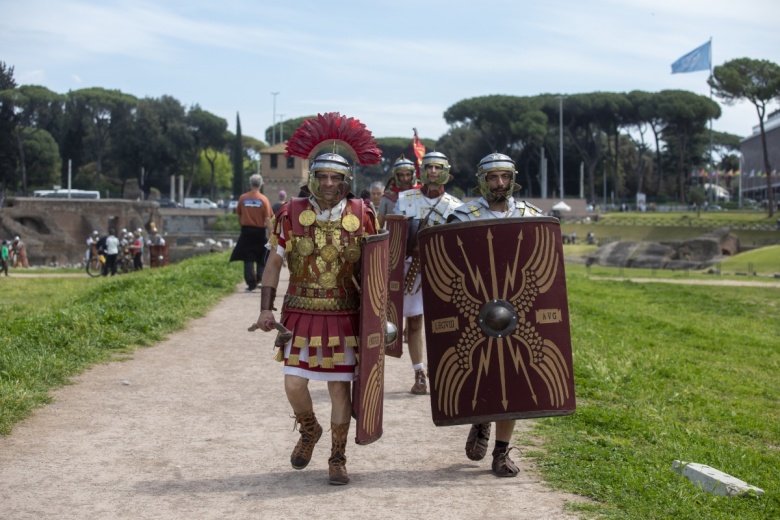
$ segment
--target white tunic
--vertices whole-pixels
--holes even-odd
[[[449,216],[458,207],[462,205],[461,200],[445,192],[441,198],[428,198],[418,189],[401,192],[392,213],[404,215],[408,218],[413,218],[425,223],[424,227],[446,223]],[[405,293],[403,312],[404,317],[417,316],[423,314],[422,292],[420,291],[421,279],[420,273],[418,272],[410,295]],[[407,256],[405,260],[404,276],[408,272],[412,263],[412,256]]]

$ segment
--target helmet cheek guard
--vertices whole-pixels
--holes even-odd
[[[342,198],[348,194],[351,180],[351,175],[352,169],[347,160],[340,155],[333,153],[327,153],[318,156],[314,159],[309,169],[309,173],[307,185],[311,194],[318,200],[322,200],[322,195],[320,189],[320,183],[316,176],[317,172],[326,171],[342,175],[344,179],[339,186],[339,193]]]
[[[402,155],[393,165],[392,173],[397,186],[400,186],[402,183],[399,178],[399,174],[403,172],[410,172],[412,177],[413,178],[415,174],[415,164],[411,160],[407,159]],[[414,180],[412,179],[412,184],[414,184]]]
[[[510,172],[510,186],[508,191],[510,194],[521,189],[520,185],[516,184],[515,180],[517,172],[515,168],[515,162],[508,155],[497,153],[493,153],[486,156],[478,163],[476,176],[478,184],[477,188],[473,192],[477,191],[489,202],[496,202],[506,198],[502,196],[496,196],[490,189],[487,179],[488,173],[502,171],[506,171]]]
[[[426,154],[421,161],[420,176],[423,184],[431,184],[426,168],[427,165],[438,165],[442,167],[442,172],[434,183],[440,185],[444,185],[452,179],[451,175],[449,174],[451,167],[447,158],[443,153],[434,151]]]

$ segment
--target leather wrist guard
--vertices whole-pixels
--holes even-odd
[[[274,301],[276,296],[276,288],[263,286],[261,288],[261,299],[260,310],[262,311],[266,310],[275,311],[277,310],[274,305]]]

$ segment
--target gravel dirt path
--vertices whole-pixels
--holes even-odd
[[[462,450],[469,426],[435,427],[430,418],[430,398],[410,395],[412,372],[408,356],[399,359],[387,358],[383,438],[367,447],[354,444],[354,421],[347,450],[350,485],[329,486],[326,479],[331,436],[326,432],[315,449],[312,463],[302,471],[291,470],[288,456],[297,439],[283,389],[280,363],[273,361],[273,334],[245,331],[259,313],[259,294],[246,294],[239,288],[204,317],[152,347],[135,351],[128,360],[96,366],[54,393],[54,403],[40,409],[0,441],[0,518],[5,520],[42,519],[209,519],[354,517],[359,518],[489,518],[566,519],[578,517],[565,511],[565,502],[582,500],[547,488],[525,458],[513,456],[522,470],[518,478],[498,479],[490,472],[490,455],[480,462],[469,461]],[[330,407],[325,383],[310,383],[316,411],[323,425],[328,422]],[[287,280],[281,280],[279,294],[285,291]]]

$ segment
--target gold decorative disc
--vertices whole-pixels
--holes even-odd
[[[297,240],[296,246],[296,250],[299,255],[304,256],[308,256],[312,254],[314,250],[314,243],[310,237],[304,237]]]
[[[351,263],[355,263],[359,261],[361,256],[361,249],[359,245],[355,244],[351,244],[346,247],[344,252],[344,256],[347,261]]]
[[[299,216],[299,221],[301,225],[306,226],[311,226],[315,222],[316,218],[314,211],[307,209],[302,212]]]
[[[344,216],[342,220],[342,227],[348,232],[352,233],[359,229],[360,225],[360,221],[357,216],[353,214],[349,214]]]
[[[322,260],[328,263],[335,261],[339,255],[339,251],[335,246],[331,244],[327,244],[320,249],[320,256]]]
[[[328,289],[336,287],[336,275],[331,272],[325,272],[320,275],[319,282],[321,287]]]

